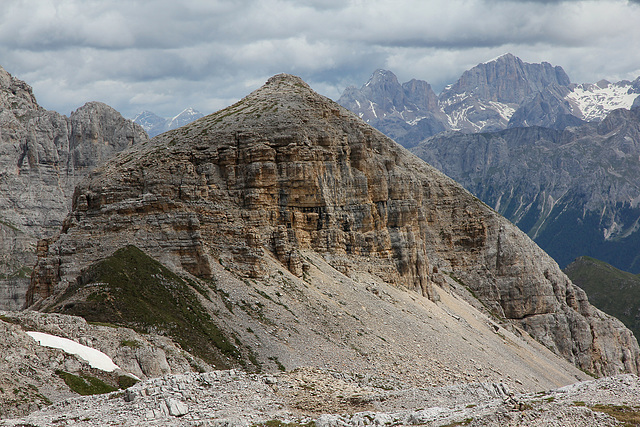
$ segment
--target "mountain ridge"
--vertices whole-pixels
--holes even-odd
[[[148,133],[149,137],[153,137],[170,130],[176,129],[205,116],[203,114],[192,107],[188,107],[178,114],[170,118],[163,118],[150,111],[145,110],[141,112],[132,119],[134,123],[139,124]]]
[[[408,89],[410,82],[400,85],[392,71],[376,70],[368,82],[359,89],[353,86],[346,89],[338,100],[340,104],[354,112],[370,124],[408,148],[415,146],[423,139],[448,130],[461,131],[465,133],[497,131],[510,127],[529,126],[534,125],[563,128],[589,121],[599,121],[616,108],[629,108],[640,102],[640,77],[633,82],[625,81],[611,83],[603,80],[595,84],[574,84],[560,66],[554,66],[546,62],[538,63],[527,63],[508,52],[492,60],[479,64],[464,72],[456,82],[445,87],[439,95],[434,94],[427,82],[415,79],[411,81],[427,87],[431,92],[426,94]],[[423,101],[420,107],[402,102],[412,96]]]
[[[414,153],[456,180],[485,202],[516,224],[541,245],[563,267],[582,255],[594,256],[627,271],[638,272],[640,268],[635,254],[638,242],[636,223],[639,213],[640,182],[635,178],[640,164],[640,135],[638,128],[640,108],[614,110],[600,123],[588,123],[561,130],[537,127],[513,128],[497,132],[469,135],[459,133],[431,137],[412,149]]]
[[[36,261],[36,248],[38,240],[58,232],[71,207],[70,200],[77,182],[93,167],[118,151],[126,147],[148,139],[142,128],[121,116],[117,111],[103,103],[89,102],[71,113],[69,117],[45,109],[38,104],[31,88],[28,84],[10,75],[7,71],[0,67],[0,181],[3,190],[0,195],[0,304],[3,309],[18,309],[22,308],[31,270]]]
[[[444,297],[441,286],[472,292],[489,310],[515,327],[521,327],[557,354],[580,367],[601,374],[639,370],[637,341],[620,323],[590,306],[584,293],[567,279],[555,262],[520,231],[458,185],[332,101],[313,92],[300,78],[279,74],[238,103],[180,129],[168,132],[147,143],[134,146],[93,171],[75,191],[72,210],[59,237],[44,243],[30,290],[31,308],[51,308],[62,290],[72,283],[84,266],[124,244],[134,244],[165,264],[205,280],[215,277],[224,269],[257,285],[275,269],[285,268],[292,280],[319,284],[309,272],[332,271],[345,277],[370,277],[373,281],[408,290],[435,302]]]

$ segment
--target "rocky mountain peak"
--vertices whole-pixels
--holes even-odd
[[[31,87],[26,83],[14,77],[5,70],[4,68],[0,67],[0,106],[6,109],[11,109],[15,110],[19,109],[23,111],[23,114],[28,109],[39,108]]]
[[[71,198],[76,183],[91,169],[117,152],[134,144],[148,139],[142,128],[121,116],[117,111],[103,103],[91,102],[79,108],[68,117],[53,111],[48,111],[38,105],[29,85],[12,76],[0,67],[0,179],[3,191],[0,195],[0,250],[2,257],[0,268],[0,309],[18,309],[22,307],[30,273],[36,259],[35,248],[39,239],[58,232],[71,206]]]
[[[570,85],[570,79],[561,67],[552,65],[546,62],[535,64],[525,63],[519,58],[511,54],[505,54],[491,61],[479,64],[469,70],[464,72],[458,81],[440,95],[441,99],[451,98],[455,94],[472,94],[485,100],[515,104],[519,104],[530,94],[541,91],[545,87],[552,84],[563,85]]]
[[[338,100],[339,104],[354,112],[366,122],[377,128],[403,145],[405,140],[415,138],[415,134],[426,132],[430,135],[445,130],[447,119],[438,103],[438,98],[429,84],[425,81],[413,79],[401,85],[393,73],[386,70],[376,70],[367,83],[359,89],[352,87],[348,88]]]
[[[220,296],[249,292],[241,304],[249,314],[276,297],[260,298],[275,283],[283,283],[276,296],[285,299],[278,311],[290,304],[309,304],[303,312],[316,312],[321,295],[355,295],[344,298],[346,305],[330,303],[343,325],[335,330],[352,330],[349,303],[363,285],[406,291],[426,304],[446,297],[446,290],[452,285],[508,323],[522,327],[551,350],[579,367],[599,373],[638,372],[640,351],[630,331],[590,306],[583,292],[569,281],[556,264],[522,232],[456,184],[335,103],[311,90],[300,78],[280,74],[236,104],[190,124],[133,147],[96,169],[75,190],[73,208],[60,235],[43,243],[29,293],[33,309],[63,310],[67,303],[59,298],[69,286],[85,283],[79,277],[87,266],[106,258],[125,245],[132,245],[174,270],[221,286],[220,277],[228,277],[227,283],[246,283],[229,287]],[[318,339],[306,338],[304,348],[287,345],[296,358],[322,363],[331,352],[314,347]],[[235,327],[239,337],[247,334],[232,309],[224,330]],[[263,350],[285,344],[266,335]],[[302,316],[294,329],[301,330],[314,320]],[[292,330],[290,340],[303,333]]]
[[[191,107],[188,107],[175,116],[169,119],[161,117],[150,111],[143,111],[136,115],[132,122],[140,125],[147,132],[150,137],[156,136],[169,130],[176,129],[205,116],[200,112]]]
[[[291,74],[285,73],[280,73],[269,78],[266,83],[262,87],[257,90],[260,91],[271,89],[279,87],[287,87],[291,88],[296,87],[299,89],[305,89],[311,92],[311,89],[305,81],[299,77]]]
[[[390,71],[381,69],[376,69],[363,88],[364,91],[367,87],[369,90],[384,91],[396,90],[400,85],[395,74]]]

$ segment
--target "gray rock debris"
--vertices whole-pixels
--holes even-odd
[[[211,425],[246,426],[274,421],[303,424],[313,421],[319,427],[339,427],[377,425],[460,425],[483,426],[522,425],[604,426],[617,426],[617,421],[610,416],[592,409],[596,405],[627,405],[637,410],[637,397],[640,393],[640,378],[634,375],[623,375],[578,383],[548,392],[512,395],[502,384],[487,384],[482,387],[495,390],[494,396],[479,397],[463,384],[458,390],[465,395],[465,399],[456,398],[436,406],[427,407],[411,406],[403,408],[399,401],[383,410],[358,411],[356,406],[349,408],[335,407],[336,412],[315,413],[304,408],[292,408],[286,399],[304,387],[274,391],[274,387],[266,384],[268,378],[274,377],[285,383],[311,375],[315,378],[321,373],[317,370],[305,370],[275,375],[255,375],[232,370],[171,376],[143,381],[124,392],[116,392],[108,395],[76,398],[55,404],[23,418],[0,420],[0,426],[16,426],[20,425],[43,426],[66,420],[78,426],[93,426],[119,422],[125,425],[148,426],[178,426]],[[376,389],[378,408],[384,407],[387,390]],[[335,373],[325,372],[326,386],[331,387],[340,384],[331,380]],[[517,406],[502,399],[506,394],[521,403]],[[413,394],[427,394],[426,389],[414,389]],[[316,399],[321,400],[326,396],[321,392],[316,392]],[[365,394],[372,389],[360,389]]]

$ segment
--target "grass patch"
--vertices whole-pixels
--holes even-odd
[[[284,372],[286,371],[286,367],[279,361],[277,357],[271,356],[273,357],[269,357],[270,360],[274,362],[280,371]]]
[[[138,341],[134,340],[122,340],[120,344],[123,347],[138,348],[140,347],[140,343]]]
[[[0,320],[6,323],[15,324],[19,324],[19,321],[15,319],[8,317],[4,315],[0,315]]]
[[[640,276],[620,270],[600,260],[585,256],[577,259],[563,270],[572,281],[586,292],[590,303],[605,312],[619,319],[633,332],[636,337],[640,337],[640,318],[636,317],[636,313],[640,310]]]
[[[611,416],[621,422],[626,426],[640,426],[640,407],[631,407],[624,405],[604,405],[598,404],[590,408],[591,410],[604,413]]]
[[[0,219],[0,224],[1,224],[9,228],[18,233],[23,233],[20,229],[6,220]]]
[[[118,385],[120,389],[126,389],[134,385],[139,382],[139,381],[134,378],[131,377],[126,375],[120,375],[118,378]]]
[[[84,375],[82,377],[60,370],[56,370],[54,373],[64,380],[65,384],[73,391],[81,395],[86,395],[105,394],[117,390],[116,388],[95,377]]]
[[[190,288],[189,283],[134,246],[130,245],[116,251],[113,255],[93,265],[83,272],[77,283],[68,289],[52,311],[80,316],[91,322],[109,323],[129,327],[144,333],[156,333],[168,335],[185,349],[217,367],[222,369],[230,367],[226,358],[239,360],[241,355],[237,348],[225,336],[202,305],[196,293]],[[84,301],[73,301],[72,297],[89,284],[92,292]]]
[[[315,427],[316,425],[315,421],[310,421],[306,423],[293,422],[289,423],[285,423],[279,420],[270,420],[262,423],[258,423],[252,424],[252,427]]]

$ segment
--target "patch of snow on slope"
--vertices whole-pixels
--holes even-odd
[[[37,341],[42,346],[61,349],[67,353],[76,355],[89,363],[93,367],[108,372],[112,372],[117,369],[121,369],[114,363],[110,357],[98,350],[78,343],[69,339],[64,338],[44,333],[30,331],[26,333]]]
[[[415,126],[423,119],[427,117],[425,116],[419,116],[414,119],[405,122],[411,126]]]
[[[375,117],[375,118],[379,118],[378,117],[375,110],[375,106],[373,102],[371,101],[369,101],[370,107],[371,108],[369,108]]]
[[[464,93],[453,94],[450,96],[444,99],[440,100],[441,108],[445,108],[452,105],[457,104],[462,102],[468,98],[472,96],[466,92],[462,92]]]
[[[583,118],[588,121],[601,120],[605,118],[607,114],[616,109],[621,108],[629,109],[632,105],[634,100],[640,94],[634,93],[631,84],[612,84],[604,85],[584,84],[578,86],[570,93],[566,97],[567,100],[572,101],[578,106],[583,115]]]
[[[509,55],[509,53],[504,53],[490,60],[481,63],[484,65],[484,64],[488,64],[492,62],[494,62],[505,56]]]
[[[515,112],[516,109],[507,104],[495,101],[488,101],[488,107],[498,112],[499,116],[500,115],[507,123]]]
[[[452,130],[457,131],[463,129],[465,123],[469,123],[476,126],[468,120],[468,111],[474,107],[472,106],[464,106],[464,107],[454,110],[450,113],[447,117],[449,124]]]

